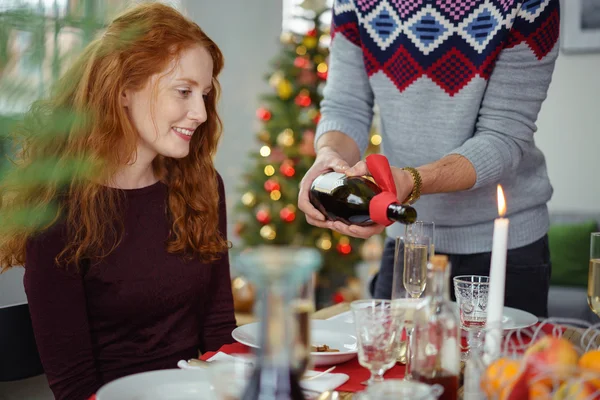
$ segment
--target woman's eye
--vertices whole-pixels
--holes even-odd
[[[183,97],[186,98],[191,94],[191,90],[185,89],[178,89],[179,94]]]

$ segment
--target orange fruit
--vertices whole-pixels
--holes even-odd
[[[482,390],[491,398],[498,396],[502,389],[511,383],[518,375],[521,366],[520,361],[506,358],[499,358],[491,363],[486,369],[481,384]]]
[[[590,350],[581,356],[578,361],[578,366],[582,369],[590,372],[590,374],[594,375],[593,379],[588,379],[592,384],[600,389],[600,350]]]

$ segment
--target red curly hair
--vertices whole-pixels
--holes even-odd
[[[166,247],[169,252],[208,261],[216,260],[229,245],[218,231],[218,183],[213,161],[222,126],[216,108],[220,88],[217,78],[223,67],[223,56],[216,44],[195,24],[170,6],[158,3],[146,3],[131,8],[113,20],[103,35],[88,46],[54,87],[49,98],[34,103],[14,135],[20,153],[15,165],[17,173],[26,173],[40,160],[54,160],[53,167],[57,170],[79,160],[79,177],[60,182],[59,174],[51,174],[54,178],[38,184],[3,186],[3,210],[47,209],[52,203],[57,205],[51,215],[51,222],[42,227],[23,227],[2,232],[0,247],[0,271],[26,263],[25,254],[28,239],[42,229],[60,222],[66,224],[67,245],[57,257],[57,264],[79,266],[83,259],[98,261],[110,253],[119,244],[122,233],[119,217],[120,192],[104,186],[120,167],[134,157],[139,136],[122,106],[120,98],[125,89],[137,90],[143,87],[153,75],[160,73],[185,49],[197,45],[204,47],[213,59],[213,88],[205,102],[208,120],[198,127],[190,143],[190,154],[181,160],[159,156],[152,162],[155,173],[168,187],[168,203],[173,227]],[[74,115],[58,135],[41,135],[68,113]],[[94,175],[83,177],[82,166],[93,169]]]

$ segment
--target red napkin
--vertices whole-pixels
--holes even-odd
[[[335,370],[331,373],[343,373],[349,375],[349,380],[335,390],[349,392],[359,392],[367,388],[360,383],[370,378],[370,372],[359,364],[357,357],[353,359],[341,364],[337,364]],[[241,354],[250,352],[252,350],[246,346],[239,343],[223,345],[219,351],[229,354]],[[387,379],[394,378],[403,378],[404,374],[404,366],[398,364],[385,373],[384,377]],[[211,357],[217,352],[208,352],[202,355],[201,359],[205,361]],[[323,371],[331,366],[315,367],[314,370]]]

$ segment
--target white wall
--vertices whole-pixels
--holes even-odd
[[[271,0],[183,0],[182,5],[185,12],[217,43],[225,57],[225,67],[220,79],[222,87],[222,95],[220,107],[220,115],[224,123],[224,132],[216,158],[216,167],[223,177],[225,183],[229,213],[229,239],[236,240],[231,229],[235,223],[232,210],[239,197],[238,185],[242,182],[240,178],[243,172],[249,149],[259,149],[255,136],[259,128],[255,115],[256,110],[259,106],[259,95],[268,91],[269,87],[262,77],[270,70],[270,62],[278,53],[280,49],[279,37],[281,32],[282,16],[282,1]]]
[[[545,152],[550,178],[555,190],[549,206],[551,211],[588,211],[600,213],[600,53],[572,55],[561,52],[558,59],[547,99],[543,105],[538,122],[538,131],[535,136],[537,145]]]

